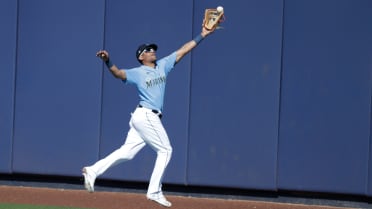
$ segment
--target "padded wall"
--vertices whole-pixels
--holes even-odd
[[[204,9],[221,5],[225,7],[227,19],[223,25],[225,29],[219,30],[205,40],[179,63],[168,78],[163,122],[175,150],[163,183],[271,190],[291,190],[368,195],[372,196],[371,110],[372,30],[370,26],[372,2],[368,0],[336,0],[330,1],[312,0],[192,1],[175,2],[171,0],[160,1],[82,0],[5,0],[0,3],[1,28],[0,42],[4,50],[0,50],[0,173],[21,173],[55,175],[80,176],[81,167],[91,164],[110,153],[124,142],[129,126],[130,113],[138,103],[137,89],[114,78],[95,54],[101,48],[108,50],[114,63],[122,69],[138,66],[134,51],[140,44],[153,42],[159,44],[158,57],[166,56],[200,33]],[[135,159],[107,171],[102,178],[148,182],[153,168],[156,154],[147,146]]]
[[[193,54],[190,113],[190,131],[188,161],[188,183],[194,185],[207,185],[272,190],[276,190],[276,163],[278,119],[281,55],[282,1],[272,0],[264,1],[259,0],[255,1],[225,1],[221,3],[227,12],[227,20],[224,25],[225,29],[219,30],[205,40]],[[213,7],[214,3],[198,2],[195,6],[196,14],[202,14],[205,8]],[[197,19],[194,25],[194,31],[198,31],[201,21]]]
[[[193,7],[192,1],[176,2],[171,0],[163,1],[134,1],[130,2],[118,0],[108,0],[106,5],[105,46],[115,64],[120,68],[126,69],[139,66],[135,56],[135,52],[138,46],[143,43],[154,43],[158,44],[157,58],[161,58],[170,54],[192,39],[192,35],[190,31],[192,27]],[[163,116],[163,124],[168,133],[174,151],[164,181],[174,183],[185,183],[185,178],[187,147],[188,116],[190,72],[190,55],[182,59],[168,77]],[[105,156],[121,146],[125,139],[129,126],[130,113],[138,106],[139,99],[135,87],[116,79],[104,68],[103,104],[102,113],[102,134],[100,150],[100,158]],[[155,161],[156,154],[147,145],[134,159],[110,169],[104,174],[104,178],[127,180],[148,181],[150,177]],[[148,6],[143,7],[144,3]]]
[[[95,54],[97,49],[102,47],[104,10],[103,0],[63,0],[59,1],[41,0],[19,0],[19,27],[17,71],[17,83],[16,92],[13,163],[14,172],[63,175],[80,175],[82,165],[89,159],[96,159],[98,154],[101,102],[101,64],[96,62]]]
[[[282,189],[308,191],[316,191],[355,194],[362,194],[366,192],[370,148],[371,75],[372,29],[369,25],[372,18],[371,7],[372,1],[354,1],[350,0],[334,1],[311,0],[305,1],[287,0],[285,3],[284,30],[283,67],[281,99],[278,174],[278,187]]]
[[[370,134],[369,154],[368,169],[368,183],[366,185],[367,189],[366,187],[366,194],[371,197],[372,195],[372,166],[370,165],[372,161],[372,148],[371,150],[372,144],[372,137]],[[371,106],[371,119],[372,117],[372,104]],[[371,127],[371,132],[369,133],[372,133],[372,124]],[[371,81],[371,85],[372,87],[372,83]],[[372,64],[371,65],[372,67]]]
[[[6,0],[1,2],[0,11],[0,22],[1,28],[0,39],[0,43],[2,50],[0,50],[0,172],[10,173],[11,171],[12,140],[13,134],[14,101],[15,71],[16,53],[17,23],[17,1],[11,0]]]

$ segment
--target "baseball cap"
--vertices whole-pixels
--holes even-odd
[[[156,51],[158,47],[157,46],[156,44],[144,44],[140,45],[136,51],[136,55],[137,61],[139,57],[144,50],[147,49],[151,48],[155,50]]]

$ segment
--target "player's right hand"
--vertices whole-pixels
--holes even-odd
[[[100,58],[104,61],[107,61],[109,59],[109,55],[107,51],[103,50],[101,50],[97,52],[96,55],[96,56]]]

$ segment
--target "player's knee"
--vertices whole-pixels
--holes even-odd
[[[165,146],[167,147],[163,147],[160,151],[159,149],[158,154],[164,154],[171,155],[173,151],[173,148],[170,146]]]
[[[131,160],[136,156],[134,155],[128,155],[124,157],[126,161],[127,160]]]
[[[168,153],[171,154],[173,152],[173,148],[170,146],[169,146],[166,148]]]
[[[169,155],[171,155],[173,151],[173,148],[171,147],[169,147],[167,151]]]
[[[124,153],[121,157],[121,160],[128,161],[128,160],[132,160],[136,155],[136,153],[126,152],[128,153]]]

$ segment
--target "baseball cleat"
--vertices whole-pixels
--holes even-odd
[[[84,176],[84,185],[87,191],[90,192],[94,192],[94,185],[96,176],[95,175],[90,169],[91,168],[85,167],[84,167],[82,171],[82,175]]]
[[[149,200],[154,201],[161,205],[165,207],[170,207],[172,206],[171,202],[167,201],[165,197],[155,198],[150,198],[148,197]]]

